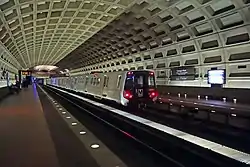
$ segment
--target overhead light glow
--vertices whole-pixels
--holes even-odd
[[[37,71],[41,70],[39,71],[44,70],[50,71],[55,70],[59,67],[56,66],[48,65],[39,65],[35,67],[34,66],[34,70],[39,70]]]

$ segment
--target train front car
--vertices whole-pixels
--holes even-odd
[[[148,103],[154,103],[157,99],[159,94],[156,88],[155,75],[153,71],[145,70],[141,70],[143,71],[131,71],[127,72],[124,87],[123,94],[123,98],[127,100],[127,104],[129,107],[142,109],[146,107]]]

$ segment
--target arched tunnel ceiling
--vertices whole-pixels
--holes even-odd
[[[132,5],[138,0],[0,0],[0,41],[18,61],[23,68],[27,68],[42,64],[54,65],[73,50],[97,32]]]
[[[138,54],[142,54],[151,50],[168,48],[168,52],[176,52],[177,55],[183,55],[195,52],[200,53],[210,49],[222,51],[229,46],[237,45],[241,42],[249,42],[249,32],[250,0],[80,0],[0,0],[0,43],[3,44],[16,59],[23,68],[27,68],[42,64],[56,65],[62,68],[74,69],[96,65],[96,68],[100,68],[99,64]]]
[[[126,12],[121,15],[97,33],[59,62],[56,66],[62,66],[66,68],[77,69],[83,67],[84,71],[106,67],[110,67],[110,62],[121,64],[118,60],[134,55],[142,54],[148,51],[164,49],[169,51],[163,56],[179,55],[183,55],[195,52],[201,52],[209,50],[218,50],[220,53],[229,46],[236,46],[241,45],[241,42],[245,43],[249,43],[249,35],[250,29],[249,25],[250,11],[250,0],[174,0],[148,1],[144,1],[134,5]],[[247,51],[250,51],[249,46]]]

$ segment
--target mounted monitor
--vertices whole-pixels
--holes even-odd
[[[226,70],[224,69],[219,69],[215,70],[208,70],[208,84],[214,84],[221,85],[226,83]]]

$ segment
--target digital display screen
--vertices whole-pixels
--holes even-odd
[[[22,71],[22,75],[31,75],[31,71]]]
[[[223,69],[219,70],[209,70],[208,73],[208,83],[211,84],[225,84],[226,78],[226,71]]]

